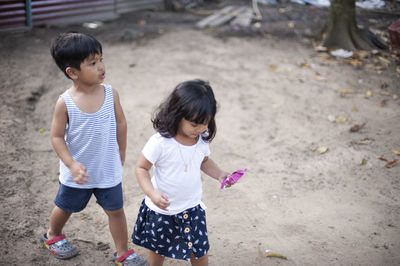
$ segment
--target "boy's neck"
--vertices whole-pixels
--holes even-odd
[[[72,87],[69,89],[74,92],[87,93],[89,94],[94,92],[98,90],[99,89],[103,88],[102,84],[98,84],[88,85],[84,84],[74,81]]]

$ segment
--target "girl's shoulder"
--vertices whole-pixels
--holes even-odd
[[[171,138],[167,138],[163,136],[159,133],[158,132],[154,134],[149,138],[148,142],[151,142],[152,143],[161,145],[165,143],[169,143],[171,140]]]

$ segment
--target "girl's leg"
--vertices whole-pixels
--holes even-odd
[[[195,258],[193,252],[191,255],[191,265],[196,266],[207,266],[208,264],[208,254],[207,254],[203,256],[198,259]]]
[[[67,221],[71,215],[71,213],[69,212],[64,211],[58,207],[56,205],[52,211],[50,218],[50,224],[49,228],[47,232],[47,239],[51,239],[62,234],[62,230]]]
[[[164,261],[165,257],[158,254],[152,251],[150,251],[149,254],[149,262],[150,266],[162,266]]]
[[[105,211],[108,216],[109,224],[109,228],[115,244],[117,252],[118,257],[122,255],[126,252],[128,251],[128,239],[127,224],[125,215],[124,210],[122,207],[121,209],[115,210],[105,210]]]

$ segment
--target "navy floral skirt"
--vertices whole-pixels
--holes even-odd
[[[137,245],[147,248],[158,254],[175,259],[190,260],[192,252],[195,258],[199,258],[207,254],[209,247],[208,237],[206,225],[206,218],[205,211],[198,205],[175,215],[165,215],[157,213],[147,207],[143,201],[141,205],[132,236],[132,242]]]

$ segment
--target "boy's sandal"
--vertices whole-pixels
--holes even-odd
[[[127,266],[125,265],[134,266],[143,266],[148,265],[147,260],[144,258],[135,254],[134,251],[135,250],[129,250],[119,257],[117,257],[117,253],[114,253],[113,260],[115,263],[116,264],[120,266]]]
[[[47,238],[47,234],[44,234],[42,241],[44,245],[56,258],[61,259],[68,259],[73,257],[77,255],[78,251],[76,247],[66,240],[66,238],[64,234],[50,239]]]

